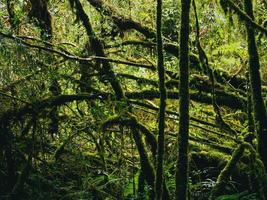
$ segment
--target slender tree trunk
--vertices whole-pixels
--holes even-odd
[[[164,136],[165,121],[166,99],[166,93],[165,78],[164,59],[163,52],[162,31],[162,0],[157,0],[157,15],[156,19],[157,29],[157,55],[158,57],[157,62],[159,82],[160,98],[159,118],[158,129],[157,160],[156,178],[155,185],[155,190],[156,198],[157,200],[161,200],[162,199],[163,187],[163,175],[164,177],[163,168],[165,147]]]
[[[180,56],[179,54],[180,59],[179,63],[180,75],[180,83],[179,87],[180,97],[180,103],[179,108],[180,116],[178,138],[178,155],[176,167],[176,200],[188,200],[188,170],[189,166],[188,161],[188,150],[189,128],[189,66],[189,44],[188,46],[189,38],[189,16],[190,6],[191,0],[181,0],[182,9],[181,16],[180,44]]]
[[[252,92],[250,82],[249,72],[246,73],[247,83],[247,108],[248,124],[248,131],[252,133],[256,132],[255,131],[255,126],[253,116],[253,110],[252,106],[253,108],[252,101],[252,94],[251,96]]]
[[[29,13],[29,17],[32,18],[36,18],[38,22],[37,23],[41,30],[41,37],[46,40],[51,40],[52,38],[52,22],[50,13],[48,10],[48,1],[50,0],[30,0],[31,4],[31,9]]]
[[[29,14],[30,17],[33,18],[37,19],[37,25],[40,27],[41,31],[41,38],[46,41],[52,43],[53,36],[52,17],[48,9],[48,4],[49,0],[30,0],[31,4],[31,10]],[[52,137],[55,135],[59,134],[59,111],[58,107],[53,107],[49,113],[48,116],[50,120],[48,127],[48,131]],[[61,90],[60,85],[57,79],[58,78],[53,77],[50,84],[49,89],[49,90],[53,96],[57,96],[61,94]],[[50,59],[49,57],[51,56],[48,56],[48,63]]]
[[[95,33],[91,24],[88,16],[84,10],[80,0],[71,0],[72,7],[76,8],[76,16],[81,20],[89,38],[89,41],[92,48],[96,56],[105,57],[106,57],[103,45],[100,40]],[[110,82],[111,85],[113,89],[118,100],[122,100],[125,99],[125,96],[122,88],[115,74],[112,70],[112,67],[108,61],[104,60],[100,62],[102,62],[102,68],[98,71],[105,80],[104,81]]]
[[[13,29],[16,27],[15,15],[14,8],[14,2],[11,0],[6,0],[7,5],[7,9],[9,16],[9,20],[10,24]]]
[[[267,119],[266,110],[262,96],[261,85],[260,66],[259,57],[256,44],[255,37],[254,28],[248,23],[246,24],[247,32],[248,51],[249,57],[249,68],[250,82],[250,86],[252,93],[252,99],[254,116],[255,126],[257,134],[258,140],[258,151],[266,170],[267,168]],[[253,6],[251,0],[245,0],[245,11],[250,17],[250,18],[254,20],[253,11]]]
[[[4,129],[4,130],[7,135],[6,138],[5,151],[5,155],[7,167],[7,178],[8,176],[7,185],[7,189],[11,191],[14,186],[16,182],[17,177],[16,172],[17,171],[15,159],[14,154],[12,151],[12,145],[13,139],[11,138],[11,134],[7,128]]]
[[[54,106],[50,111],[48,115],[49,119],[50,119],[48,131],[52,137],[55,135],[59,134],[59,122],[60,124],[59,117],[59,110],[57,106]],[[61,90],[59,82],[56,78],[52,78],[50,85],[49,90],[53,96],[57,96],[61,94]]]
[[[153,187],[155,180],[155,172],[152,164],[149,159],[146,149],[139,131],[136,127],[132,127],[132,132],[133,138],[135,142],[137,149],[139,153],[140,159],[141,168],[142,172],[141,172],[145,179],[149,187],[150,185],[151,189],[149,192],[150,200],[154,200],[155,198],[155,194],[153,188]]]

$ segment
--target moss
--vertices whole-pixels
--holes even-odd
[[[142,173],[145,177],[146,181],[150,187],[151,188],[150,195],[151,199],[154,199],[155,197],[154,189],[155,177],[155,171],[152,164],[149,159],[147,151],[138,130],[134,128],[132,128],[132,131],[133,137],[139,153],[141,166]]]
[[[220,2],[222,6],[223,9],[228,12],[233,11],[239,16],[240,20],[241,20],[250,26],[254,29],[256,29],[260,31],[265,34],[267,34],[267,29],[264,27],[256,23],[253,17],[251,17],[251,15],[246,12],[245,12],[238,7],[232,0],[220,0]],[[245,6],[246,8],[246,5]]]
[[[229,158],[229,156],[225,155],[225,154],[214,151],[208,151],[210,152],[204,151],[200,151],[202,152],[191,153],[192,164],[193,162],[196,166],[196,168],[200,168],[200,169],[208,167],[215,167],[220,169],[223,165],[224,166]]]
[[[167,92],[165,82],[165,75],[164,60],[163,49],[162,28],[162,0],[158,0],[157,3],[157,15],[156,19],[157,29],[157,63],[157,68],[159,80],[160,102],[159,115],[158,130],[157,151],[157,155],[156,162],[157,160],[156,171],[155,190],[156,198],[157,200],[161,200],[162,199],[163,191],[163,186],[164,172],[163,167],[164,163],[165,145],[165,118],[166,106]]]
[[[94,52],[96,56],[105,57],[106,57],[103,45],[100,40],[96,35],[92,27],[90,22],[89,17],[84,10],[83,6],[79,0],[70,0],[70,5],[71,3],[72,8],[75,8],[76,14],[77,19],[81,21],[87,33],[88,39],[89,37],[90,46],[92,47],[92,51]],[[122,88],[119,81],[118,80],[114,73],[110,64],[107,60],[101,60],[102,66],[99,70],[100,75],[100,79],[104,82],[108,81],[111,85],[113,89],[118,100],[122,100],[125,99],[125,96]]]
[[[246,21],[247,37],[248,50],[249,60],[249,72],[250,84],[250,88],[252,95],[252,101],[254,114],[254,118],[255,126],[258,138],[258,148],[259,154],[266,168],[267,168],[267,145],[266,147],[267,139],[267,115],[265,106],[262,95],[261,83],[260,66],[259,56],[256,43],[255,36],[255,32],[253,27]],[[245,0],[244,4],[245,6],[245,11],[248,16],[254,21],[253,5],[251,0]]]
[[[225,190],[225,188],[226,184],[230,177],[233,171],[236,167],[237,163],[240,159],[243,154],[245,149],[245,145],[244,144],[240,144],[235,150],[232,155],[231,159],[228,161],[226,165],[220,173],[217,179],[216,184],[212,191],[211,192],[209,199],[212,200],[213,200]]]
[[[224,195],[217,198],[215,199],[218,200],[253,200],[251,199],[256,200],[260,200],[259,196],[257,196],[259,195],[255,193],[249,194],[249,193],[245,191],[245,192],[229,195]]]
[[[179,119],[178,142],[178,150],[176,168],[176,175],[175,179],[176,185],[176,192],[175,190],[177,200],[188,200],[188,182],[189,164],[188,160],[189,158],[188,154],[189,140],[189,32],[190,34],[189,26],[190,22],[189,17],[191,1],[189,0],[181,0],[181,25],[180,36],[179,69],[179,75],[180,80],[179,91],[179,100],[180,98],[179,107],[180,119]]]
[[[29,17],[37,20],[37,24],[40,28],[41,30],[41,34],[42,38],[46,40],[50,40],[52,37],[52,20],[51,15],[48,9],[48,1],[46,0],[30,0],[32,6],[30,11],[29,13]]]

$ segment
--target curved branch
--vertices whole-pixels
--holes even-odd
[[[32,103],[26,105],[18,109],[15,109],[9,110],[4,113],[0,115],[0,122],[2,123],[6,123],[12,120],[18,119],[26,115],[31,114],[35,114],[43,110],[43,109],[61,105],[74,101],[90,100],[101,99],[99,100],[107,99],[110,95],[106,93],[96,94],[88,94],[84,93],[86,94],[72,95],[61,95],[42,100],[38,100]]]
[[[261,32],[267,36],[267,29],[258,24],[253,20],[255,19],[253,19],[237,6],[235,4],[232,0],[223,0],[223,2],[224,4],[229,6],[231,10],[232,9],[235,13],[236,11],[236,13],[240,18],[242,20],[248,24],[252,27],[256,29]]]

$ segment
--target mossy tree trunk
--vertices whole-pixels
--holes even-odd
[[[37,25],[40,27],[41,31],[41,37],[46,40],[51,40],[52,38],[52,21],[50,13],[48,10],[48,1],[50,0],[30,0],[31,5],[31,9],[29,13],[29,17],[31,18],[35,18],[37,22]]]
[[[48,9],[48,0],[30,0],[31,5],[31,9],[29,13],[29,17],[33,20],[40,29],[40,35],[43,40],[48,42],[52,42],[52,18]],[[16,179],[16,183],[13,186],[10,196],[11,199],[20,199],[20,196],[23,191],[25,182],[27,181],[30,171],[32,163],[32,154],[33,148],[28,154],[28,159],[23,169],[20,174]],[[51,109],[48,115],[50,119],[49,126],[49,132],[51,131],[54,133],[58,132],[59,121],[58,120],[58,111],[56,106]],[[60,86],[57,79],[53,79],[50,84],[49,89],[53,96],[57,96],[60,95]],[[36,126],[36,122],[33,129],[31,141],[34,145],[34,138]],[[12,160],[12,154],[10,154],[11,158]],[[31,111],[30,114],[34,114]]]
[[[151,190],[149,191],[151,200],[155,199],[155,194],[153,188],[153,187],[155,180],[155,172],[151,162],[150,161],[148,156],[147,151],[144,144],[141,136],[139,130],[134,127],[132,127],[132,132],[133,138],[135,142],[136,146],[140,156],[140,161],[141,165],[142,175],[144,175],[146,181],[149,186],[150,186]]]
[[[48,115],[49,119],[50,119],[48,131],[52,137],[59,134],[59,122],[60,124],[59,117],[59,110],[57,106],[54,106],[50,111]],[[58,78],[53,77],[50,83],[49,91],[50,91],[53,96],[59,96],[61,93],[61,88],[58,80],[56,79]]]
[[[166,90],[165,81],[165,77],[164,60],[163,51],[162,30],[162,0],[157,0],[157,15],[156,19],[157,29],[157,64],[159,81],[160,101],[159,115],[158,132],[157,164],[156,172],[155,191],[156,198],[157,200],[161,200],[162,199],[163,187],[163,180],[164,172],[163,174],[164,155],[165,141],[164,143],[165,138],[164,135],[165,121],[166,99],[167,94]]]
[[[250,82],[249,72],[246,73],[247,83],[247,108],[248,124],[248,130],[250,133],[254,133],[255,131],[255,126],[253,116],[252,112],[253,113],[252,97],[251,93],[252,93]]]
[[[267,119],[266,110],[262,96],[261,85],[260,66],[259,57],[256,44],[255,37],[254,29],[248,22],[246,23],[247,35],[248,48],[249,60],[249,68],[250,82],[250,86],[252,94],[252,99],[254,116],[255,126],[257,134],[258,140],[258,151],[261,158],[264,164],[265,168],[267,168]],[[250,18],[254,20],[253,11],[253,5],[251,0],[245,0],[245,11]]]
[[[244,144],[240,144],[235,150],[232,154],[232,156],[231,158],[226,165],[219,175],[217,179],[216,184],[212,191],[211,192],[209,199],[210,200],[214,200],[217,196],[222,195],[226,185],[227,185],[227,181],[229,181],[229,179],[238,162],[242,156],[244,152],[245,148],[245,146]]]
[[[10,133],[10,128],[6,126],[5,122],[2,122],[1,120],[0,128],[0,132],[1,150],[4,150],[1,152],[3,155],[3,160],[5,160],[6,164],[7,176],[7,180],[2,180],[0,181],[4,181],[7,191],[12,191],[12,189],[14,186],[16,182],[17,176],[17,172],[16,174],[17,169],[15,159],[14,153],[12,149],[13,149],[13,137],[11,131]]]
[[[179,87],[180,97],[180,103],[179,108],[180,116],[178,138],[178,155],[176,167],[176,200],[188,200],[188,170],[189,166],[188,159],[188,150],[189,128],[189,43],[189,16],[190,6],[191,0],[181,0],[182,9],[181,16],[180,44],[179,64],[180,76],[180,83]]]
[[[31,0],[31,9],[29,13],[30,17],[37,21],[37,26],[40,27],[41,33],[41,38],[46,41],[52,43],[53,35],[52,17],[48,9],[48,6],[49,0]],[[50,119],[48,131],[52,137],[55,135],[59,134],[59,110],[56,106],[52,108],[48,114],[49,119]],[[49,90],[53,96],[57,96],[61,94],[61,90],[59,82],[56,77],[53,77],[51,81],[50,82]],[[48,63],[50,59],[48,55]]]
[[[90,45],[96,56],[105,57],[107,57],[106,56],[103,45],[100,40],[95,33],[89,19],[89,17],[86,13],[80,1],[78,0],[69,0],[71,7],[76,9],[76,14],[77,18],[81,21],[86,31],[89,38]],[[112,67],[108,61],[106,60],[102,60],[101,63],[102,65],[100,70],[99,71],[101,77],[100,77],[103,82],[110,82],[111,85],[113,89],[118,100],[124,100],[125,96],[122,88],[119,81],[116,76],[114,72],[112,71]]]
[[[11,0],[6,0],[8,14],[9,16],[9,22],[11,26],[11,27],[13,30],[16,26],[16,21],[15,16],[16,18],[14,8],[14,2]]]

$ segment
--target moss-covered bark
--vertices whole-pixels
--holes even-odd
[[[50,111],[48,115],[48,116],[50,120],[49,124],[49,128],[48,132],[53,136],[53,135],[57,135],[59,132],[59,122],[60,124],[59,117],[59,111],[58,107],[54,106]],[[61,94],[61,90],[60,85],[57,79],[53,78],[50,84],[49,90],[53,96],[59,96]]]
[[[163,187],[163,180],[164,174],[163,167],[164,163],[165,141],[164,131],[165,127],[165,120],[166,100],[167,94],[166,90],[165,81],[165,75],[164,60],[163,51],[162,30],[162,0],[157,0],[157,15],[156,19],[157,29],[157,65],[159,81],[160,101],[159,113],[158,132],[157,154],[156,178],[155,185],[155,192],[156,198],[157,200],[161,200],[162,199]]]
[[[154,200],[155,196],[154,190],[155,176],[155,171],[153,167],[151,161],[150,163],[149,158],[147,154],[147,151],[140,135],[139,131],[135,128],[133,126],[132,131],[134,140],[139,153],[140,157],[141,168],[143,172],[142,173],[145,177],[146,181],[150,187],[150,199],[153,200]]]
[[[95,94],[82,93],[75,95],[59,95],[54,97],[38,100],[28,103],[25,105],[15,109],[10,109],[5,112],[0,114],[0,118],[4,123],[9,121],[18,119],[26,115],[31,114],[35,114],[42,111],[47,108],[51,108],[54,106],[59,106],[72,101],[94,100],[98,99],[103,101],[105,100],[117,98],[113,94],[99,91],[94,89]],[[139,92],[126,92],[125,95],[128,99],[137,99],[141,100],[148,99],[155,99],[160,97],[159,91],[151,91],[146,90]],[[241,108],[244,104],[243,99],[229,98],[224,96],[220,96],[220,98],[217,98],[217,102],[219,105],[223,105],[227,106],[231,108]],[[204,103],[211,104],[212,100],[208,95],[202,94],[198,92],[195,92],[190,94],[191,99],[198,102]],[[179,93],[175,92],[168,92],[167,95],[169,99],[179,99]],[[198,119],[194,119],[195,121]]]
[[[16,24],[17,24],[15,13],[14,6],[14,2],[11,0],[6,0],[7,5],[7,9],[9,16],[9,21],[12,29],[13,27],[13,29],[16,28]]]
[[[243,21],[248,25],[251,27],[260,31],[266,35],[267,35],[267,29],[265,27],[261,26],[255,22],[254,17],[253,17],[248,13],[245,10],[245,12],[238,7],[232,0],[221,0],[220,2],[222,6],[225,10],[229,10],[226,8],[228,7],[232,10],[237,14],[238,14],[239,18]]]
[[[88,16],[84,10],[82,5],[80,1],[78,0],[70,0],[71,6],[76,9],[76,15],[78,19],[82,22],[85,29],[89,38],[90,44],[90,45],[96,56],[105,57],[106,57],[102,43],[96,35],[92,27]],[[122,88],[113,71],[112,72],[112,67],[108,61],[106,60],[102,60],[102,67],[99,71],[102,76],[103,81],[109,81],[115,93],[118,100],[123,100],[121,99],[125,98]]]
[[[36,21],[37,23],[41,30],[41,35],[43,39],[50,40],[52,37],[52,21],[50,12],[48,10],[48,0],[30,0],[31,4],[31,9],[29,13],[29,17]]]
[[[252,99],[254,115],[255,126],[258,138],[258,151],[261,158],[266,168],[267,168],[267,115],[266,110],[262,96],[261,82],[260,69],[260,63],[255,38],[255,34],[254,29],[249,22],[246,23],[247,35],[248,50],[249,58],[249,68],[250,82],[250,86],[252,93]],[[254,20],[252,0],[245,0],[244,3],[245,7],[245,11],[250,18]]]
[[[40,27],[41,31],[41,35],[42,39],[50,43],[52,42],[53,34],[52,29],[53,31],[52,22],[52,17],[48,9],[48,4],[49,0],[31,0],[30,2],[32,7],[30,12],[29,15],[37,24]],[[59,111],[57,107],[51,107],[53,108],[49,111],[48,116],[50,120],[48,127],[48,131],[52,136],[58,134],[59,132]],[[52,78],[50,85],[49,90],[53,96],[58,96],[61,94],[61,90],[59,82],[56,78]],[[49,55],[48,57],[48,61],[50,61]]]
[[[11,121],[13,120],[14,121],[20,119],[25,116],[28,115],[34,115],[42,113],[46,108],[50,108],[54,106],[59,106],[69,102],[76,101],[87,100],[91,100],[102,99],[102,94],[94,94],[94,95],[84,93],[86,94],[74,95],[60,95],[55,97],[47,98],[49,99],[38,100],[36,101],[21,107],[21,108],[12,109],[0,115],[0,120],[3,124],[7,124]],[[103,98],[106,99],[109,97],[104,95],[103,94]]]
[[[233,134],[236,134],[234,130],[223,120],[223,117],[221,113],[220,108],[217,103],[217,98],[215,86],[216,84],[216,80],[214,76],[214,71],[212,67],[213,66],[210,66],[208,58],[206,54],[201,45],[200,38],[200,29],[197,12],[196,5],[195,1],[193,0],[192,3],[194,9],[196,28],[196,46],[198,51],[200,64],[201,64],[202,72],[203,70],[204,74],[207,74],[211,83],[211,87],[212,105],[216,116],[215,120],[218,125],[220,125],[221,129],[224,130],[225,130]]]
[[[134,29],[141,33],[146,37],[155,39],[156,38],[156,34],[153,30],[148,27],[142,26],[143,25],[129,18],[124,16],[120,13],[117,13],[115,8],[101,0],[87,0],[90,4],[96,8],[97,10],[105,15],[106,15],[110,16],[115,23],[121,30],[125,30]]]
[[[151,148],[151,149],[154,161],[155,159],[156,153],[154,152],[157,152],[157,143],[155,138],[153,134],[143,125],[137,122],[136,118],[130,114],[129,115],[123,116],[117,116],[113,118],[107,120],[102,126],[103,130],[104,130],[108,127],[114,125],[122,125],[131,128],[134,140],[140,157],[141,171],[140,175],[144,176],[144,179],[140,178],[139,179],[142,185],[139,189],[142,193],[143,189],[143,181],[145,180],[150,188],[150,199],[153,200],[155,199],[155,192],[154,188],[156,179],[155,168],[153,164],[154,163],[150,161],[148,154],[145,144],[140,133],[141,132],[145,135],[147,143],[148,143]],[[162,195],[162,199],[166,200],[170,199],[170,195],[165,181],[163,178],[162,182],[163,188]],[[138,195],[142,198],[142,194]]]
[[[189,15],[191,0],[181,0],[182,9],[181,16],[180,44],[179,68],[180,72],[180,84],[179,88],[180,96],[180,101],[179,110],[180,116],[178,138],[178,154],[176,168],[176,200],[188,200],[188,175],[189,167],[188,158],[189,124],[189,43]]]
[[[246,104],[246,97],[245,99],[246,94],[240,91],[240,95],[238,95],[233,92],[229,91],[225,91],[224,86],[220,84],[215,84],[214,93],[216,96],[216,103],[219,105],[226,105],[235,108],[241,108],[239,109],[245,108]],[[202,96],[203,97],[212,92],[212,83],[203,76],[191,76],[189,84],[190,88],[192,91],[197,90],[199,95],[197,96]],[[117,76],[122,78],[127,79],[135,80],[138,84],[143,85],[159,86],[157,81],[128,74],[122,73],[118,73]],[[166,88],[169,90],[180,87],[179,86],[179,81],[172,79],[166,82]],[[198,101],[198,98],[195,98],[196,96],[192,95],[192,100]],[[210,97],[210,101],[212,105],[212,97]],[[172,98],[170,94],[167,98]],[[229,102],[230,104],[226,103]]]
[[[143,24],[133,20],[133,19],[129,18],[121,13],[116,9],[109,4],[101,0],[87,0],[91,5],[97,9],[100,13],[105,15],[111,19],[122,31],[130,30],[133,29],[141,33],[148,39],[156,40],[156,32],[152,29]],[[241,88],[245,90],[245,86],[246,82],[244,78],[235,76],[234,77],[227,72],[220,69],[213,70],[214,78],[219,82],[225,84],[226,81],[236,88]],[[179,51],[178,45],[175,42],[171,43],[164,43],[164,50],[168,53],[174,56],[178,57],[179,55],[178,51]],[[199,60],[196,55],[190,53],[189,58],[190,62],[190,66],[192,69],[201,70],[200,64]],[[126,42],[125,45],[134,45],[138,44],[147,47],[152,47],[157,45],[152,42],[147,42],[139,41],[137,42]],[[165,72],[169,75],[168,71]]]
[[[247,81],[247,108],[248,124],[248,130],[251,134],[252,133],[255,131],[255,126],[252,112],[253,113],[252,96],[252,91],[250,86],[250,82],[249,73],[246,73]]]
[[[224,188],[231,175],[231,174],[236,166],[241,157],[242,156],[245,149],[245,145],[244,144],[240,144],[233,153],[231,158],[226,165],[219,175],[217,179],[216,184],[212,191],[211,192],[209,199],[210,200],[214,200],[218,195],[223,194]]]

